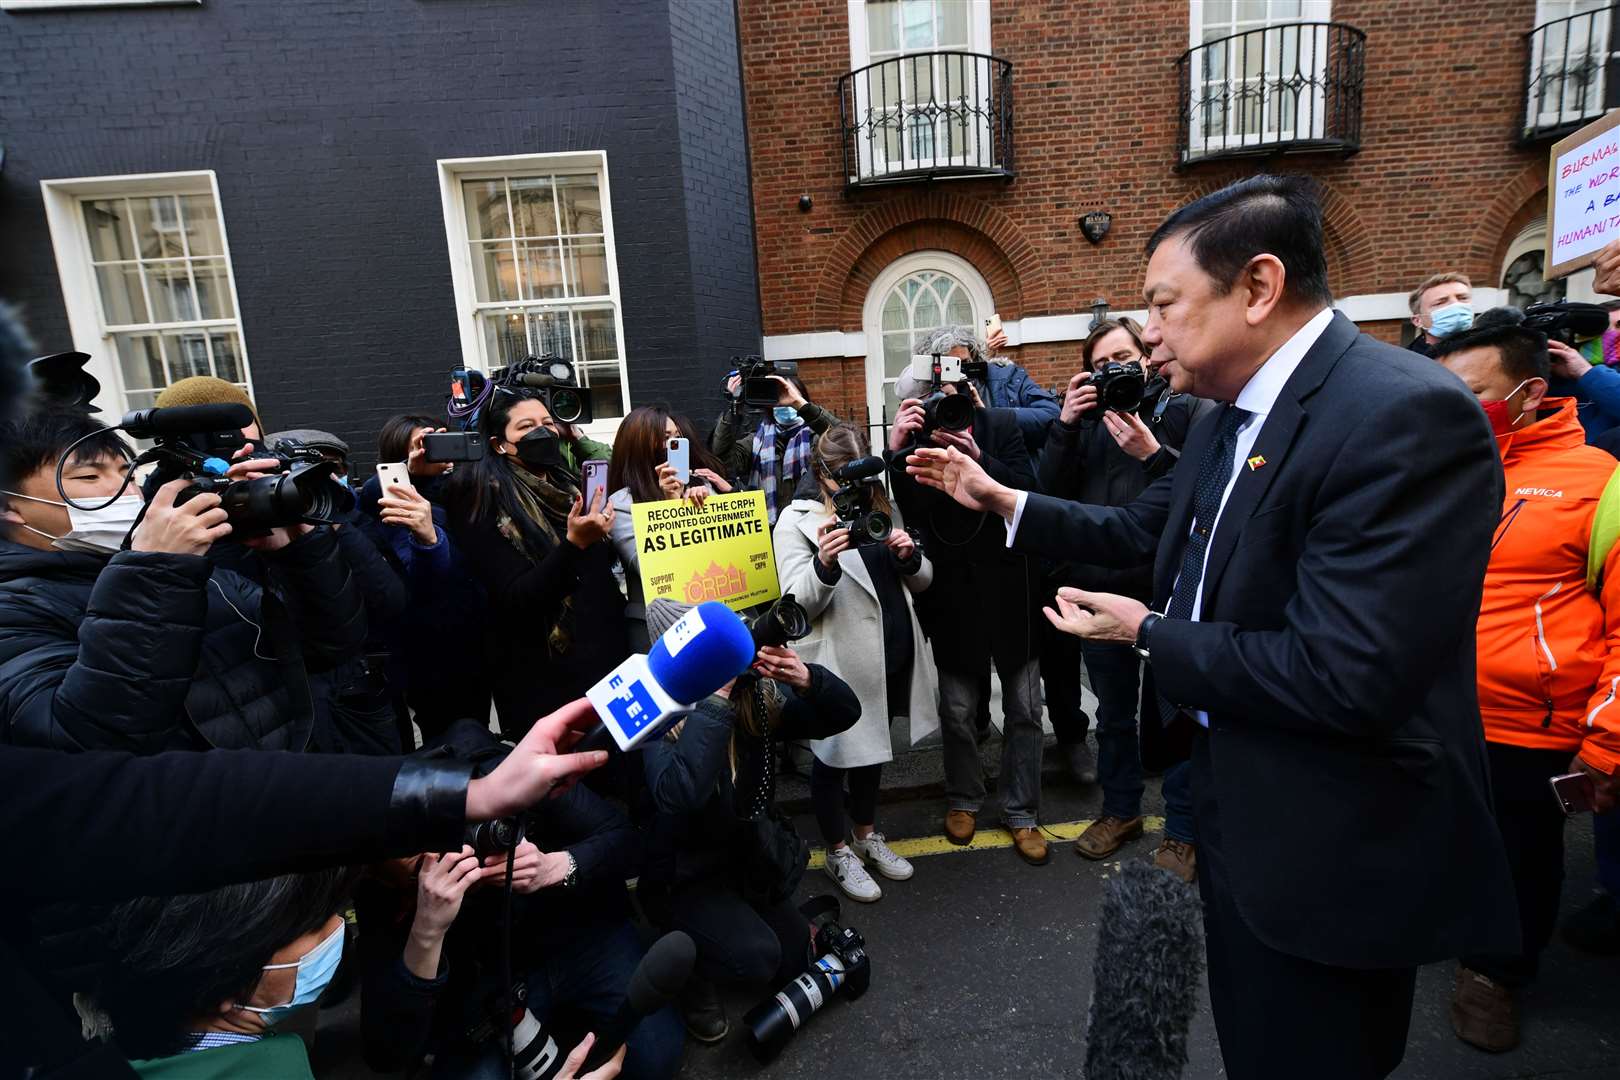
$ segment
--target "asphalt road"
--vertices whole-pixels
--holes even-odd
[[[916,877],[905,883],[884,883],[885,897],[872,905],[845,903],[845,920],[865,934],[872,959],[872,989],[856,1003],[836,999],[819,1013],[768,1069],[756,1065],[742,1041],[740,1018],[754,1000],[742,995],[727,1001],[734,1033],[718,1048],[689,1043],[683,1078],[762,1077],[778,1080],[1080,1077],[1101,889],[1116,865],[1084,861],[1064,842],[1046,867],[1027,867],[1009,850],[952,851],[916,858]],[[1542,979],[1524,995],[1522,1047],[1500,1057],[1483,1054],[1455,1040],[1445,1015],[1454,967],[1438,964],[1421,972],[1402,1080],[1466,1080],[1515,1077],[1620,1078],[1620,958],[1592,958],[1555,941],[1544,958]],[[321,1077],[368,1077],[354,1046],[353,1002],[324,1016],[314,1058]],[[924,793],[882,806],[879,821],[893,839],[938,836],[942,809],[937,797]],[[1578,821],[1569,830],[1565,908],[1572,911],[1592,894],[1590,824]],[[1049,773],[1042,807],[1049,823],[1088,819],[1100,809],[1100,792],[1072,787]],[[1200,990],[1200,1008],[1191,1030],[1189,1080],[1223,1077],[1206,991]],[[1152,835],[1126,846],[1118,859],[1147,859],[1158,838]],[[806,874],[804,895],[835,890],[819,869]],[[1161,813],[1156,781],[1149,781],[1147,813]],[[801,816],[804,835],[815,836],[813,822]],[[1310,1063],[1301,1063],[1300,1077],[1311,1076]]]

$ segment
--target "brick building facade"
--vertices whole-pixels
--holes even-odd
[[[667,398],[691,412],[709,411],[730,354],[758,351],[759,324],[734,7],[726,0],[453,0],[172,0],[158,5],[103,0],[0,0],[0,297],[19,303],[41,350],[90,352],[106,415],[146,406],[166,382],[207,371],[249,386],[269,426],[331,428],[368,460],[382,419],[399,411],[438,412],[454,366],[488,366],[552,346],[589,367],[605,434],[625,404]]]
[[[1095,299],[1127,313],[1140,309],[1144,242],[1170,210],[1235,178],[1263,170],[1308,172],[1324,191],[1330,280],[1343,310],[1374,335],[1397,341],[1410,334],[1405,295],[1422,277],[1445,268],[1471,275],[1482,307],[1507,300],[1505,276],[1542,295],[1539,256],[1548,142],[1615,103],[1603,77],[1612,10],[1581,0],[1490,0],[1451,9],[1410,0],[1280,0],[1235,6],[1227,0],[741,0],[741,30],[766,356],[798,360],[816,395],[847,417],[882,403],[884,316],[905,316],[908,303],[883,295],[954,277],[978,321],[996,310],[1007,324],[1011,354],[1047,386],[1072,375]],[[923,128],[917,138],[868,127],[852,152],[843,126],[874,119]],[[1098,245],[1084,238],[1079,222],[1093,210],[1111,214],[1111,229]],[[965,107],[972,117],[927,112],[930,102]],[[985,54],[1011,62],[1004,87]],[[1585,296],[1590,272],[1568,282],[1569,296]],[[1530,36],[1533,26],[1572,15],[1576,18]],[[901,176],[887,176],[898,149]],[[1243,42],[1265,60],[1238,54]]]

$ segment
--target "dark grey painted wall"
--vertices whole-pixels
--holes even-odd
[[[607,151],[632,402],[664,398],[701,416],[712,412],[727,356],[758,349],[760,328],[732,5],[725,0],[205,0],[204,5],[0,15],[0,138],[7,155],[0,181],[0,295],[20,302],[42,349],[71,347],[38,184],[46,178],[203,169],[217,171],[258,405],[272,427],[329,427],[367,449],[382,418],[401,409],[436,409],[460,352],[435,161],[444,158],[590,149]]]

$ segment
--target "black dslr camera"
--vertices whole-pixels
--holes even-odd
[[[569,362],[553,354],[542,357],[530,357],[493,372],[490,378],[496,385],[514,389],[520,387],[540,390],[542,400],[555,420],[565,424],[591,423],[593,416],[589,394],[579,385],[575,370]]]
[[[974,402],[967,390],[965,378],[947,378],[963,374],[962,362],[955,357],[936,355],[930,357],[913,357],[913,377],[918,379],[923,374],[917,370],[923,363],[927,362],[928,392],[921,400],[926,417],[919,438],[926,438],[937,430],[959,432],[971,428],[973,420]],[[952,383],[958,392],[950,394],[945,393],[943,388],[946,382]]]
[[[824,895],[807,900],[799,909],[813,926],[813,945],[817,958],[810,968],[773,996],[759,1003],[744,1016],[750,1049],[761,1065],[771,1062],[801,1026],[840,991],[853,1001],[863,995],[870,986],[870,964],[863,936],[856,930],[840,925],[840,906],[836,897]]]
[[[889,515],[873,508],[875,494],[885,467],[882,458],[871,456],[850,461],[832,472],[832,478],[842,485],[831,496],[837,519],[837,527],[848,529],[852,545],[859,546],[885,543],[893,530],[893,522]]]
[[[515,848],[524,840],[525,832],[523,820],[517,816],[469,824],[464,829],[463,844],[472,847],[476,856],[481,859],[494,855],[502,855]]]
[[[1533,305],[1525,309],[1522,326],[1574,347],[1577,341],[1601,336],[1609,327],[1609,312],[1599,304],[1565,301]]]
[[[743,619],[751,634],[756,651],[765,646],[781,647],[807,636],[812,628],[808,612],[796,601],[791,593],[785,593],[767,608]]]
[[[219,495],[234,537],[260,536],[275,528],[301,524],[336,524],[349,514],[355,505],[354,494],[336,475],[337,464],[324,460],[314,448],[285,444],[288,452],[267,451],[254,456],[278,460],[280,472],[248,480],[225,480],[232,455],[247,443],[240,430],[255,421],[250,409],[238,403],[146,409],[126,414],[119,426],[134,439],[153,439],[155,445],[135,459],[134,466],[156,462],[150,483],[153,489],[180,477],[193,479],[176,498],[177,505],[205,492]]]
[[[1122,362],[1109,360],[1096,368],[1080,385],[1094,385],[1097,389],[1099,402],[1104,409],[1122,412],[1134,412],[1142,403],[1146,382],[1145,370],[1139,361]]]
[[[769,361],[756,356],[732,357],[734,368],[733,373],[741,379],[740,394],[742,403],[748,407],[768,409],[778,404],[781,388],[772,376],[788,376],[798,374],[797,362],[785,361]]]

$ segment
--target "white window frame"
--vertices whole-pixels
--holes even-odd
[[[623,414],[630,411],[630,382],[623,321],[624,300],[619,281],[607,155],[602,149],[593,151],[541,153],[490,157],[441,159],[437,162],[463,365],[487,371],[478,317],[480,310],[513,307],[513,301],[479,302],[461,184],[466,180],[521,175],[594,174],[598,179],[609,295],[605,300],[612,308],[620,362],[620,380]],[[611,438],[623,416],[601,418],[581,427],[594,438]],[[558,300],[558,307],[574,306],[581,298]]]
[[[1561,85],[1555,108],[1538,112],[1529,118],[1531,126],[1537,130],[1556,127],[1566,123],[1577,123],[1589,116],[1594,117],[1602,115],[1608,59],[1615,55],[1615,43],[1609,41],[1610,19],[1605,12],[1601,17],[1592,19],[1589,23],[1598,30],[1597,40],[1588,42],[1587,51],[1591,54],[1603,56],[1605,62],[1599,64],[1596,81],[1590,92],[1595,92],[1595,103],[1591,110],[1587,110],[1584,99],[1571,107],[1565,107],[1565,92]],[[1548,10],[1547,0],[1537,0],[1532,30],[1546,23],[1582,13],[1573,10],[1574,3],[1566,3],[1571,10],[1556,14]],[[1542,62],[1543,35],[1536,34],[1531,39],[1530,73],[1533,77],[1538,73]],[[1608,2],[1604,0],[1594,11],[1601,13]],[[1526,114],[1530,115],[1530,102],[1525,100]],[[1523,91],[1527,97],[1530,89],[1526,84]]]
[[[850,44],[850,72],[867,67],[871,63],[867,14],[867,0],[847,0]],[[966,51],[991,55],[991,21],[990,0],[938,0],[969,5],[969,41]],[[888,164],[876,154],[876,149],[857,139],[857,176],[849,178],[851,182],[885,173]],[[855,119],[865,116],[870,106],[869,95],[863,83],[855,83]],[[994,66],[985,64],[983,92],[985,99],[980,105],[982,111],[987,112]],[[980,146],[988,146],[990,142],[989,119],[981,118],[976,136]],[[935,156],[935,163],[946,165],[963,165],[968,159],[965,153],[959,158]]]
[[[84,369],[101,383],[99,419],[116,424],[127,405],[123,377],[111,337],[103,321],[99,288],[93,267],[89,236],[84,225],[82,205],[86,200],[161,195],[210,195],[214,201],[234,318],[218,322],[234,324],[241,350],[242,375],[251,398],[253,385],[249,352],[224,209],[214,170],[41,180],[46,216],[74,348],[91,356]],[[108,394],[115,396],[117,408],[109,407]]]
[[[0,0],[0,11],[10,11],[23,12],[37,10],[116,7],[160,6],[199,6],[204,0]]]
[[[884,391],[892,380],[887,377],[884,364],[882,308],[890,292],[904,279],[917,272],[929,270],[951,276],[965,289],[974,310],[974,332],[978,333],[983,320],[996,311],[991,290],[981,272],[964,258],[945,251],[931,250],[908,254],[893,261],[879,273],[868,290],[863,305],[863,326],[866,345],[865,377],[867,418],[873,445],[879,445],[886,432],[881,426],[883,422]],[[894,416],[886,419],[892,425]]]
[[[1315,132],[1300,133],[1297,127],[1299,116],[1306,111],[1302,102],[1295,107],[1296,128],[1279,128],[1274,134],[1268,127],[1273,95],[1266,93],[1262,98],[1262,116],[1258,131],[1253,134],[1242,132],[1228,134],[1224,129],[1219,133],[1204,134],[1202,126],[1189,117],[1186,157],[1191,160],[1205,155],[1273,142],[1287,142],[1295,139],[1321,137]],[[1309,111],[1314,123],[1326,131],[1325,94],[1321,81],[1325,76],[1328,62],[1327,49],[1331,43],[1331,36],[1325,27],[1312,32],[1318,36],[1312,57],[1318,66],[1314,75],[1318,83],[1310,93],[1314,103]],[[1331,0],[1301,0],[1300,15],[1296,18],[1265,24],[1267,30],[1309,23],[1331,22]],[[1189,0],[1189,48],[1197,48],[1203,44],[1205,0]],[[1189,92],[1194,102],[1203,96],[1201,73],[1188,63]],[[1263,53],[1261,79],[1270,78]],[[1261,36],[1262,48],[1269,46],[1270,38],[1269,34]],[[1232,79],[1229,65],[1225,77]],[[1224,33],[1213,41],[1229,36]]]

